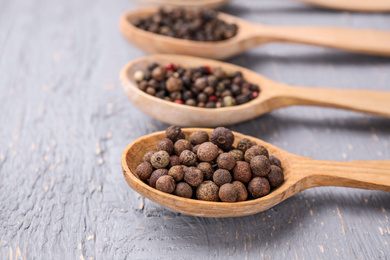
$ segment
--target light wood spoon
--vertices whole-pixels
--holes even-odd
[[[390,1],[388,0],[327,0],[294,0],[301,2],[312,5],[325,8],[337,10],[353,11],[360,12],[390,12]],[[136,1],[143,4],[154,5],[162,5],[194,7],[215,8],[219,8],[231,1],[229,0],[146,0],[138,0]]]
[[[216,126],[233,124],[249,120],[278,108],[295,105],[310,105],[340,108],[363,112],[381,116],[390,117],[390,92],[385,91],[355,90],[332,89],[328,88],[292,87],[284,84],[275,82],[247,69],[227,63],[206,59],[187,56],[161,54],[142,58],[132,61],[123,68],[120,75],[120,80],[123,88],[130,101],[143,112],[156,119],[164,122],[168,124],[187,126]],[[212,109],[195,107],[177,104],[157,98],[139,90],[133,76],[136,71],[141,70],[146,71],[148,65],[154,62],[164,65],[171,63],[187,68],[192,67],[209,66],[212,68],[221,68],[228,72],[241,71],[245,79],[251,83],[258,84],[261,90],[258,97],[247,103],[237,106]]]
[[[233,37],[225,41],[211,42],[201,42],[179,39],[145,31],[134,26],[132,22],[137,19],[147,17],[158,11],[156,7],[148,7],[141,9],[128,12],[121,17],[120,24],[121,31],[128,41],[144,51],[151,54],[158,53],[181,54],[217,59],[225,59],[241,53],[255,46],[272,42],[288,42],[315,45],[334,48],[351,52],[376,55],[390,56],[390,32],[383,31],[329,27],[305,27],[273,26],[252,24],[236,17],[221,12],[218,17],[228,23],[235,23],[238,27],[238,33]]]
[[[165,132],[158,132],[140,138],[129,144],[123,152],[121,162],[124,176],[129,186],[134,190],[143,196],[163,206],[178,212],[194,216],[209,217],[236,217],[250,215],[266,210],[278,204],[305,189],[322,186],[336,186],[378,190],[390,191],[390,161],[362,161],[338,162],[314,160],[292,154],[263,141],[249,136],[234,132],[236,145],[239,140],[245,137],[258,144],[262,145],[268,149],[271,154],[277,156],[281,161],[285,179],[284,183],[266,196],[258,199],[241,202],[232,203],[216,202],[210,202],[184,198],[158,191],[141,181],[135,173],[137,167],[142,161],[142,157],[146,152],[154,150],[158,141],[165,137]],[[183,129],[187,139],[192,132],[199,130],[204,130],[210,134],[213,129],[192,128],[188,129]]]

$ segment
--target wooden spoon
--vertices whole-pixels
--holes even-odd
[[[135,0],[141,4],[151,5],[168,6],[176,6],[195,7],[200,7],[205,8],[216,9],[221,7],[227,4],[230,0]]]
[[[135,106],[145,113],[154,118],[169,124],[187,126],[216,126],[233,124],[249,120],[278,108],[295,105],[311,105],[340,108],[363,112],[381,116],[390,117],[390,92],[385,91],[353,90],[301,87],[293,87],[272,81],[252,71],[241,67],[226,63],[207,59],[176,55],[167,55],[161,54],[142,58],[132,61],[123,68],[120,75],[120,79],[125,93]],[[139,90],[133,76],[136,71],[141,70],[145,71],[149,65],[155,62],[164,65],[171,63],[184,67],[198,67],[207,65],[213,68],[219,67],[228,72],[241,71],[245,79],[249,82],[259,84],[261,91],[258,97],[247,103],[237,106],[212,109],[195,107],[177,104],[157,98]]]
[[[217,59],[225,59],[234,56],[247,50],[255,46],[272,42],[287,42],[316,45],[339,49],[352,52],[377,55],[390,56],[390,32],[384,31],[329,27],[300,27],[255,25],[228,14],[220,13],[219,18],[229,23],[236,23],[239,29],[237,35],[228,40],[215,42],[201,42],[179,39],[145,31],[134,26],[133,23],[136,19],[147,17],[158,11],[156,7],[148,7],[141,9],[128,12],[121,17],[120,24],[121,31],[128,41],[144,51],[151,54],[158,53],[181,54]]]
[[[165,132],[158,132],[140,138],[129,144],[123,152],[121,162],[124,176],[129,186],[134,190],[143,196],[163,206],[178,212],[194,216],[209,217],[236,217],[250,215],[266,210],[272,207],[303,190],[314,187],[325,186],[337,186],[388,191],[390,191],[390,161],[364,161],[338,162],[314,160],[292,154],[263,141],[249,136],[234,132],[236,145],[239,140],[245,137],[258,144],[262,145],[268,149],[271,154],[276,156],[281,160],[285,178],[284,183],[266,196],[258,199],[234,203],[210,202],[184,198],[158,191],[141,181],[135,173],[137,166],[141,163],[144,153],[154,150],[158,141],[165,137]],[[213,129],[192,128],[188,129],[183,129],[187,139],[192,132],[199,130],[203,130],[210,134]]]
[[[352,11],[361,12],[386,12],[390,11],[390,0],[353,0],[355,1],[347,0],[296,0],[304,3],[320,7],[338,10]],[[136,1],[143,4],[154,5],[159,5],[182,6],[193,7],[216,8],[220,8],[226,4],[231,0],[146,0],[138,0]]]

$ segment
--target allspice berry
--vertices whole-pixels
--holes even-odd
[[[214,160],[219,155],[219,151],[218,146],[210,142],[206,142],[202,144],[201,144],[199,148],[198,147],[197,155],[200,160],[206,162],[210,162]]]
[[[230,183],[232,181],[232,177],[229,171],[224,169],[219,169],[215,171],[213,175],[213,181],[219,186],[221,186],[226,183]]]
[[[193,190],[190,185],[185,182],[181,182],[177,184],[175,189],[174,192],[175,195],[186,198],[191,198],[193,193]]]
[[[269,173],[271,166],[268,158],[262,155],[258,155],[258,156],[253,157],[250,163],[250,166],[254,177],[263,177],[267,175]]]
[[[151,159],[152,155],[157,151],[150,151],[146,153],[145,154],[143,157],[143,161],[146,162],[151,163]]]
[[[200,144],[198,145],[195,145],[192,149],[192,153],[193,151],[196,155],[200,146]]]
[[[244,159],[244,154],[241,150],[235,149],[228,152],[228,153],[232,155],[235,159],[237,161],[243,161]]]
[[[188,166],[192,166],[196,163],[197,159],[197,155],[189,150],[184,150],[180,155],[180,160],[181,164]]]
[[[178,182],[182,180],[184,176],[184,170],[182,166],[180,165],[176,165],[169,169],[168,174],[170,176],[174,178],[174,180]]]
[[[151,175],[153,171],[153,168],[151,164],[147,162],[144,162],[137,166],[136,173],[138,177],[142,180],[147,180]]]
[[[154,168],[158,169],[167,167],[170,162],[170,158],[169,154],[165,151],[159,151],[155,153],[151,156],[151,163]]]
[[[210,181],[203,181],[198,187],[196,191],[196,198],[200,200],[209,201],[219,201],[219,197],[218,194],[219,188],[214,182]]]
[[[283,183],[284,179],[284,175],[282,169],[277,166],[273,165],[271,165],[271,167],[270,171],[267,175],[266,177],[268,180],[271,187],[274,188],[279,186]]]
[[[245,153],[245,162],[246,160],[249,164],[253,157],[260,155],[266,156],[267,158],[269,157],[268,150],[264,147],[260,145],[255,145],[248,149]]]
[[[180,127],[176,126],[172,126],[168,127],[165,133],[166,137],[172,141],[172,142],[176,142],[177,140],[181,139],[182,131]]]
[[[167,154],[172,154],[174,150],[174,146],[172,141],[170,139],[166,138],[163,139],[158,141],[157,146],[157,151],[165,151],[169,153]]]
[[[229,129],[222,127],[217,127],[217,128],[213,130],[210,136],[210,141],[216,145],[220,148],[225,151],[227,151],[231,148],[234,141],[234,137],[233,133]]]
[[[157,67],[153,69],[152,73],[152,77],[157,80],[161,81],[165,79],[165,76],[166,72],[165,68],[161,67],[162,66],[157,66]]]
[[[187,183],[193,187],[196,187],[203,182],[203,175],[202,171],[195,167],[188,167],[185,171],[184,175],[184,179]]]
[[[252,141],[248,140],[250,139],[244,138],[240,140],[237,145],[237,149],[241,150],[242,152],[246,152],[246,150],[247,150],[253,146],[253,145]]]
[[[196,167],[199,169],[203,172],[204,179],[207,180],[212,179],[214,171],[214,170],[211,164],[207,162],[202,162]]]
[[[252,172],[250,166],[250,164],[244,161],[238,161],[233,169],[233,176],[234,180],[239,181],[243,183],[247,183],[251,180],[252,176]]]
[[[183,83],[181,79],[180,78],[170,77],[169,78],[166,82],[166,88],[168,92],[170,92],[181,91],[183,87]]]
[[[233,184],[229,183],[225,183],[227,184],[222,185],[219,190],[219,195],[220,199],[224,202],[236,202],[238,198],[238,193],[236,188]]]
[[[192,147],[190,142],[184,139],[180,139],[176,141],[174,145],[174,151],[176,155],[180,156],[181,153],[185,150],[192,150]]]
[[[171,176],[167,175],[166,175],[159,177],[156,183],[156,189],[161,191],[163,192],[170,193],[174,192],[176,185],[175,181],[174,180]]]
[[[236,187],[237,191],[237,200],[238,202],[246,200],[248,196],[248,192],[247,189],[243,183],[239,181],[235,181],[231,183]]]
[[[170,162],[168,166],[170,168],[177,165],[180,165],[180,160],[179,156],[175,155],[171,155],[170,158]]]
[[[198,145],[209,141],[209,136],[206,131],[199,130],[192,133],[191,134],[189,138],[190,142],[194,145]]]
[[[277,166],[281,168],[281,161],[276,156],[270,155],[269,158],[271,165],[273,165]]]
[[[268,181],[266,178],[262,177],[256,177],[252,179],[248,185],[248,190],[252,197],[256,199],[264,196],[270,193],[270,186]]]
[[[231,154],[227,153],[222,153],[224,154],[220,154],[217,159],[217,163],[219,168],[222,169],[232,170],[236,164],[236,160],[235,159]]]
[[[149,179],[149,185],[154,188],[156,188],[156,183],[157,181],[160,177],[168,174],[168,170],[166,169],[158,169],[154,171],[153,171]]]

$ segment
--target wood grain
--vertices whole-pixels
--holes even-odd
[[[118,30],[118,19],[122,13],[138,6],[126,0],[113,2],[104,0],[66,1],[33,0],[27,1],[0,0],[0,255],[0,259],[200,259],[386,259],[390,254],[389,195],[385,192],[333,187],[320,187],[304,191],[271,209],[251,216],[227,219],[190,217],[173,212],[147,199],[141,197],[129,188],[123,177],[120,162],[121,155],[127,144],[146,134],[166,129],[166,125],[145,115],[128,101],[118,81],[119,70],[129,61],[144,56],[142,52],[128,45]],[[232,126],[232,130],[256,137],[292,153],[318,160],[345,161],[390,159],[390,123],[388,119],[335,109],[298,106],[275,111],[256,119]],[[390,91],[390,59],[360,56],[319,48],[281,44],[271,44],[250,51],[228,61],[246,67],[274,81],[300,86],[326,87],[333,86],[343,89],[365,89]],[[224,11],[255,23],[303,25],[310,21],[313,25],[373,28],[379,30],[389,29],[390,17],[384,14],[354,14],[313,9],[291,2],[269,0],[255,1],[237,1],[232,2]]]

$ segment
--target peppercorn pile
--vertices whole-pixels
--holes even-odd
[[[218,14],[213,10],[209,10],[197,8],[160,8],[158,12],[146,18],[137,20],[133,22],[134,26],[147,31],[171,37],[197,41],[222,41],[231,38],[236,35],[238,29],[236,24],[228,24],[217,18]]]
[[[179,126],[170,126],[166,131],[166,138],[159,140],[156,147],[156,151],[148,151],[143,158],[143,162],[137,167],[136,172],[139,178],[147,183],[152,187],[164,192],[174,194],[181,197],[190,198],[208,201],[236,202],[259,198],[269,194],[271,189],[279,186],[285,181],[280,161],[277,157],[270,155],[265,147],[252,143],[249,139],[243,138],[238,142],[237,147],[233,147],[234,135],[228,128],[218,127],[209,135],[205,132],[200,130],[192,133],[187,141]]]
[[[211,69],[210,67],[206,66],[195,68],[183,68],[170,63],[165,66],[153,63],[144,71],[136,71],[133,76],[138,85],[139,89],[149,94],[168,101],[174,102],[178,104],[185,104],[191,106],[214,108],[234,106],[246,103],[257,97],[260,91],[259,86],[247,82],[240,71],[232,73],[224,71],[220,68]]]

